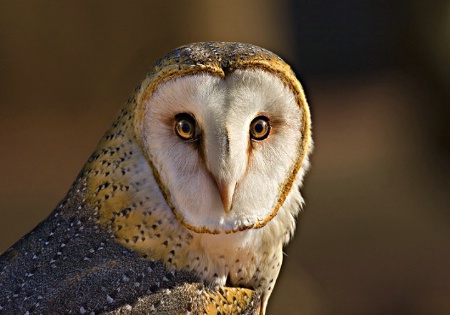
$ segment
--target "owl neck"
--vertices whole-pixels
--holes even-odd
[[[104,136],[96,149],[84,167],[82,174],[86,183],[86,201],[89,208],[93,209],[94,215],[97,219],[97,223],[102,229],[107,231],[115,240],[124,246],[150,259],[162,260],[170,264],[173,259],[173,249],[188,243],[192,237],[174,218],[172,212],[168,209],[164,199],[155,181],[151,170],[134,135],[133,116],[134,99],[132,99],[122,111],[118,118]],[[178,264],[183,265],[184,261]]]

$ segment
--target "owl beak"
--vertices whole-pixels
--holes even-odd
[[[220,181],[216,181],[219,192],[223,205],[225,213],[229,213],[231,210],[232,201],[235,188],[236,185],[234,185],[224,182]]]

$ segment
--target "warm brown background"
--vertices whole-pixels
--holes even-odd
[[[103,133],[115,117],[130,92],[157,58],[176,47],[192,41],[218,40],[250,42],[273,50],[292,64],[304,84],[312,109],[314,126],[315,150],[304,190],[307,206],[299,221],[299,230],[293,243],[288,247],[282,274],[269,305],[270,314],[450,314],[450,171],[450,5],[448,1],[311,0],[293,1],[61,1],[0,1],[0,253],[46,217],[67,190]]]

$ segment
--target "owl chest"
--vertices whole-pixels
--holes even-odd
[[[201,249],[192,253],[199,253],[194,259],[195,263],[193,268],[202,279],[209,283],[222,286],[226,285],[247,287],[262,291],[267,291],[272,289],[280,270],[282,261],[282,251],[281,246],[273,246],[270,244],[263,244],[259,241],[255,242],[240,242],[232,237],[225,239],[220,242],[214,242],[214,245],[204,242]]]

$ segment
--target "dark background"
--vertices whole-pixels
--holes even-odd
[[[156,60],[175,47],[191,42],[212,40],[250,42],[272,50],[292,64],[305,88],[312,109],[315,146],[311,170],[306,178],[304,191],[306,207],[299,220],[299,227],[294,241],[288,246],[281,276],[269,305],[270,314],[450,314],[450,23],[450,1],[377,1],[373,0],[233,1],[0,1],[0,253],[47,216],[65,193],[104,132],[109,126],[132,90]]]

